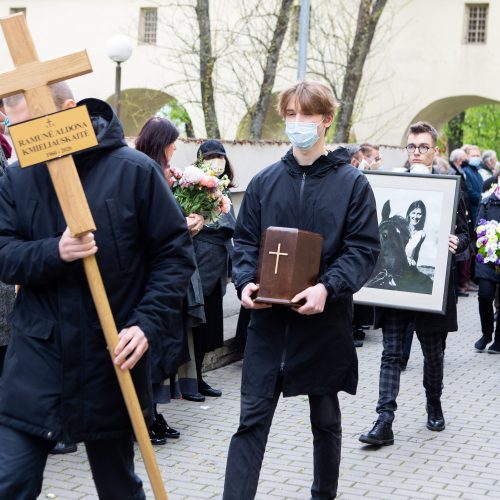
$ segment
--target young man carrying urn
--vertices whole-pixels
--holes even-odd
[[[223,499],[228,500],[249,500],[255,497],[261,467],[268,435],[279,396],[308,395],[314,448],[314,476],[311,493],[313,499],[336,498],[341,449],[341,418],[337,393],[343,391],[355,394],[357,385],[357,359],[352,336],[352,295],[364,284],[371,274],[379,254],[379,239],[374,196],[365,176],[349,164],[350,159],[345,147],[329,153],[325,148],[325,135],[334,118],[336,103],[330,90],[318,82],[302,81],[283,91],[279,99],[279,110],[285,121],[287,134],[293,146],[282,159],[257,174],[249,184],[239,214],[234,237],[233,278],[243,306],[251,310],[242,376],[240,425],[229,447]],[[291,227],[320,233],[324,239],[320,272],[318,282],[295,296],[293,302],[305,301],[299,308],[260,305],[252,300],[259,287],[256,281],[261,235],[270,226]]]

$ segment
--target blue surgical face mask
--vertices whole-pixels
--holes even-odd
[[[305,150],[309,149],[320,139],[317,130],[318,126],[321,122],[317,123],[311,122],[302,122],[286,121],[286,133],[293,146]]]
[[[482,160],[478,157],[473,157],[469,159],[468,162],[471,166],[478,167],[480,165],[481,161]]]

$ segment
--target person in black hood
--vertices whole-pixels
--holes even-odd
[[[223,500],[249,500],[255,497],[268,434],[279,396],[308,395],[314,444],[314,477],[311,493],[313,499],[332,499],[337,493],[341,445],[341,418],[337,393],[342,390],[355,395],[357,384],[357,358],[352,336],[353,294],[371,277],[379,252],[379,239],[375,200],[366,176],[350,165],[350,156],[344,147],[328,153],[325,148],[325,134],[333,120],[336,104],[330,89],[321,83],[302,81],[282,92],[279,99],[279,110],[286,122],[286,130],[293,147],[281,160],[258,173],[248,185],[237,220],[234,237],[233,279],[243,305],[252,311],[243,363],[240,424],[231,441],[228,454]],[[293,302],[305,301],[300,307],[290,308],[276,306],[268,307],[253,301],[253,295],[260,286],[256,283],[261,234],[270,226],[291,227],[320,233],[324,239],[321,268],[318,282],[295,296]]]
[[[87,105],[99,144],[73,156],[97,229],[80,237],[70,236],[45,164],[23,169],[16,165],[9,167],[0,181],[0,281],[21,286],[10,319],[12,333],[0,386],[0,498],[37,498],[41,490],[46,457],[57,441],[84,442],[99,498],[145,499],[141,481],[135,473],[132,429],[86,280],[81,259],[95,253],[119,333],[115,364],[124,370],[130,369],[147,424],[153,420],[147,348],[156,346],[180,313],[190,277],[194,269],[193,249],[184,218],[157,163],[126,145],[121,124],[107,103],[94,99],[87,99],[79,103]],[[23,95],[6,98],[6,110],[12,123],[30,119],[30,114]],[[51,88],[57,108],[62,109],[76,106],[67,83],[59,83]]]

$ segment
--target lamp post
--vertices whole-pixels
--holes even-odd
[[[133,48],[129,38],[123,35],[114,35],[107,41],[106,52],[109,58],[116,63],[115,84],[115,110],[116,114],[120,119],[121,80],[121,64],[130,58]]]
[[[309,22],[310,0],[301,0],[300,5],[299,32],[299,42],[298,61],[297,80],[303,80],[306,74],[307,58],[307,49],[309,30]]]

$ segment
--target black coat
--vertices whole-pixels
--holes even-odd
[[[357,359],[352,337],[352,296],[367,280],[372,272],[379,253],[379,238],[374,197],[366,177],[349,164],[350,158],[344,147],[322,156],[310,166],[303,169],[298,165],[291,151],[280,161],[257,174],[248,186],[238,217],[234,238],[233,280],[239,292],[248,283],[256,280],[261,233],[270,226],[294,227],[319,233],[324,237],[320,281],[326,285],[329,294],[324,312],[314,315],[302,316],[288,308],[280,307],[252,311],[245,353],[242,380],[242,392],[267,397],[272,396],[280,370],[283,375],[283,392],[285,396],[301,394],[331,394],[343,390],[354,395],[357,385]]]
[[[415,312],[415,330],[421,331],[452,332],[458,330],[457,313],[457,300],[455,282],[455,268],[456,264],[455,257],[453,255],[448,277],[448,286],[445,310],[444,314],[424,312]],[[456,254],[463,252],[468,246],[470,242],[470,237],[465,198],[462,192],[460,192],[459,200],[456,215],[454,234],[458,237],[458,246]],[[387,315],[395,309],[377,307],[375,310],[375,322],[374,327],[379,328],[383,327]]]
[[[500,222],[500,202],[494,194],[492,194],[481,202],[479,206],[478,213],[477,224],[482,218],[488,221],[493,220]],[[500,284],[500,274],[495,269],[495,265],[491,263],[480,263],[476,261],[475,268],[475,277],[478,279],[485,279]]]
[[[66,263],[59,258],[58,246],[60,237],[66,226],[45,164],[27,168],[9,167],[0,182],[0,281],[22,285],[11,316],[12,334],[0,383],[0,423],[51,440],[80,441],[113,437],[130,431],[130,423],[87,284],[81,261]],[[118,329],[137,324],[146,334],[151,350],[156,348],[178,318],[194,264],[193,248],[181,210],[172,195],[158,165],[146,156],[126,146],[121,125],[109,106],[104,102],[90,99],[83,102],[88,106],[99,141],[98,146],[73,156],[96,224],[97,260]],[[151,420],[152,409],[148,359],[145,355],[131,371],[146,419]]]

